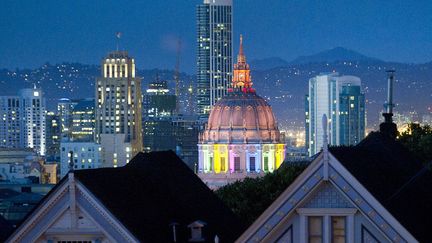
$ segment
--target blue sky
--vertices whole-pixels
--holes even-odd
[[[139,68],[173,68],[175,64],[177,38],[182,38],[181,69],[192,74],[195,69],[195,44],[196,34],[195,5],[202,2],[198,0],[126,0],[122,1],[108,0],[79,0],[69,1],[47,0],[2,0],[0,11],[0,68],[37,67],[46,62],[55,63],[66,61],[99,64],[101,59],[107,52],[116,48],[115,32],[122,31],[121,47],[128,50],[135,57]],[[234,34],[236,47],[239,34],[244,34],[245,50],[249,60],[276,56],[289,60],[301,55],[307,55],[335,47],[340,46],[360,52],[366,55],[390,61],[409,62],[432,62],[432,2],[428,0],[405,1],[353,0],[234,0]]]

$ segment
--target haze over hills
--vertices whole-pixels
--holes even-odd
[[[383,104],[386,98],[386,76],[385,69],[396,68],[395,100],[397,104],[396,111],[401,113],[411,111],[421,114],[430,112],[432,101],[432,62],[421,64],[408,64],[387,62],[365,56],[357,52],[341,48],[336,48],[313,55],[297,58],[289,63],[281,58],[273,58],[251,61],[252,77],[258,94],[268,99],[273,108],[282,128],[302,128],[304,123],[304,97],[307,92],[308,82],[310,78],[323,72],[338,72],[342,74],[359,76],[362,80],[363,87],[366,94],[368,127],[377,128]],[[47,63],[39,68],[32,70],[14,70],[0,69],[0,95],[15,95],[19,89],[26,87],[33,87],[34,83],[43,88],[47,99],[48,108],[52,110],[56,108],[56,100],[63,97],[74,98],[94,97],[94,86],[95,78],[100,75],[99,66],[74,63],[67,63],[52,65]],[[138,70],[138,74],[143,77],[142,88],[146,88],[148,83],[154,80],[158,74],[160,79],[169,81],[170,86],[174,89],[173,70]],[[181,75],[183,94],[191,82],[194,85],[195,75],[183,73]]]
[[[250,63],[251,67],[254,67],[254,70],[263,70],[291,65],[304,64],[317,63],[328,62],[330,63],[340,61],[351,61],[374,62],[385,62],[376,58],[369,57],[355,51],[341,47],[337,47],[332,49],[326,50],[315,54],[304,56],[300,56],[290,61],[286,61],[285,59],[278,57],[272,57],[252,60]]]
[[[332,49],[323,51],[316,54],[311,55],[307,56],[301,56],[297,58],[290,62],[290,64],[302,64],[315,63],[328,62],[347,61],[351,61],[374,62],[382,62],[381,60],[374,58],[366,56],[355,51],[351,50],[341,47],[337,47]]]

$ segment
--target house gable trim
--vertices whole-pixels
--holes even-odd
[[[289,197],[281,203],[271,215],[251,236],[246,239],[250,242],[258,242],[265,238],[272,230],[276,226],[289,214],[293,212],[296,207],[306,198],[310,191],[314,189],[322,181],[323,177],[323,166],[320,166],[317,170],[313,172],[313,176],[309,177],[306,181],[293,191]]]
[[[378,201],[374,198],[372,194],[368,191],[347,171],[344,166],[332,156],[332,161],[329,169],[330,175],[330,180],[342,191],[344,195],[352,201],[352,202],[366,218],[390,240],[394,242],[418,242]]]
[[[333,155],[329,152],[329,159],[324,164],[324,159],[322,155],[318,156],[308,167],[281,195],[266,211],[237,239],[237,242],[259,242],[265,240],[270,232],[274,230],[281,221],[293,213],[294,209],[298,208],[300,202],[325,180],[324,175],[328,174],[328,181],[338,189],[353,205],[357,207],[362,214],[386,237],[393,242],[418,242],[381,204],[377,201]]]
[[[116,232],[118,235],[107,234],[114,238],[114,241],[129,242],[139,242],[132,233],[128,231],[126,227],[118,220],[111,213],[108,209],[106,209],[102,203],[78,181],[77,186],[79,189],[79,194],[77,200],[81,210],[87,214],[91,216],[101,229],[110,228],[112,232]],[[98,211],[95,214],[94,210]]]
[[[18,242],[22,241],[27,238],[28,242],[32,242],[36,240],[43,232],[43,230],[49,227],[49,224],[40,224],[39,222],[47,216],[54,217],[49,222],[54,221],[56,217],[60,216],[69,206],[68,201],[69,203],[68,186],[66,179],[59,187],[55,189],[57,191],[54,192],[45,199],[45,203],[38,206],[27,218],[13,233],[6,242]]]

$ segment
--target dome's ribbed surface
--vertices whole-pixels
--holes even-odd
[[[238,91],[230,93],[215,104],[210,114],[207,127],[203,134],[203,142],[226,143],[272,143],[280,141],[280,135],[272,109],[268,103],[254,92],[245,92]]]

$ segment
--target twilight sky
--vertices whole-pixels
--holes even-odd
[[[115,32],[122,31],[121,49],[127,49],[135,58],[139,68],[174,68],[175,64],[177,38],[182,38],[181,69],[192,74],[195,70],[195,44],[196,34],[195,5],[203,2],[199,0],[69,0],[65,1],[53,0],[2,0],[0,11],[0,68],[37,67],[46,62],[57,63],[65,61],[98,64],[107,52],[116,48]],[[293,0],[234,0],[234,24],[235,54],[237,49],[239,33],[244,35],[245,51],[249,60],[277,56],[289,61],[300,55],[308,55],[338,46],[354,50],[366,55],[390,61],[409,62],[432,62],[432,4],[431,0]]]

